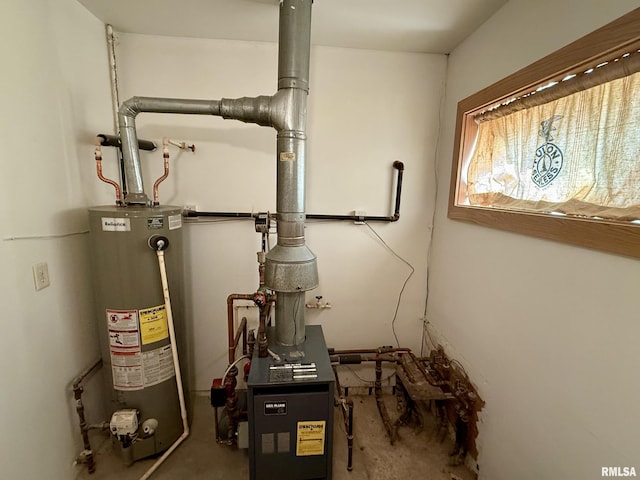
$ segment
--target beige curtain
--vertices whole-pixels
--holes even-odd
[[[476,143],[470,158],[466,177],[469,205],[541,212],[553,212],[625,220],[640,219],[640,72],[552,101],[480,123]]]

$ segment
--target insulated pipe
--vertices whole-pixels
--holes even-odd
[[[406,352],[407,353],[411,352],[411,349],[407,348],[399,347],[377,347],[379,348],[361,349],[349,349],[337,350],[333,348],[329,348],[328,351],[330,355],[339,354],[370,354],[393,353],[398,352],[402,353]]]
[[[121,140],[119,136],[104,134],[101,133],[96,136],[101,140],[101,145],[104,146],[115,147],[121,149],[122,147]],[[138,139],[138,148],[142,150],[149,151],[154,151],[157,149],[157,145],[153,141],[147,140]]]
[[[164,249],[168,248],[168,239],[158,236],[152,236],[149,240],[149,246],[155,250],[157,255],[160,272],[167,317],[167,321],[170,340],[172,347],[172,356],[180,407],[183,426],[183,433],[145,473],[139,480],[147,480],[173,452],[189,435],[190,432],[188,422],[188,418],[180,368],[174,322],[172,312],[164,254]]]

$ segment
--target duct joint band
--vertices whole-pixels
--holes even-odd
[[[290,130],[283,130],[279,132],[278,133],[277,138],[285,138],[301,140],[306,140],[306,134],[304,131]]]
[[[309,82],[301,78],[285,77],[278,80],[278,90],[290,88],[299,89],[303,90],[308,93],[309,91]]]

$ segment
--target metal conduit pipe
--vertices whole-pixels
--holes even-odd
[[[123,150],[124,169],[128,187],[125,204],[150,204],[145,194],[139,157],[135,118],[140,112],[212,115],[272,127],[277,130],[277,205],[278,243],[265,257],[265,287],[283,295],[280,310],[276,312],[276,342],[285,345],[295,345],[304,342],[304,308],[296,308],[297,304],[304,306],[304,292],[318,286],[316,256],[306,247],[304,236],[305,206],[306,115],[309,78],[310,34],[312,0],[281,0],[280,13],[278,77],[278,91],[275,95],[250,98],[211,100],[196,100],[144,97],[133,97],[122,104],[118,114]]]
[[[340,354],[350,354],[385,353],[404,352],[408,353],[411,352],[411,349],[402,347],[380,347],[376,348],[352,349],[345,349],[339,350],[332,348],[328,348],[329,355]]]
[[[76,405],[76,410],[79,420],[80,431],[83,442],[83,450],[76,461],[86,464],[88,469],[89,473],[94,473],[96,468],[93,454],[88,433],[91,428],[95,428],[102,427],[102,425],[88,425],[86,421],[84,405],[82,401],[82,396],[84,389],[82,382],[90,375],[103,365],[101,357],[72,381],[72,388]]]

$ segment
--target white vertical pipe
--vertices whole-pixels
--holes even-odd
[[[184,393],[182,383],[175,331],[174,322],[172,313],[164,255],[164,251],[160,249],[156,249],[160,271],[162,284],[168,324],[170,340],[172,345],[172,350],[173,362],[182,418],[183,428],[183,433],[171,446],[147,471],[139,480],[147,480],[173,452],[189,435],[189,428]]]

